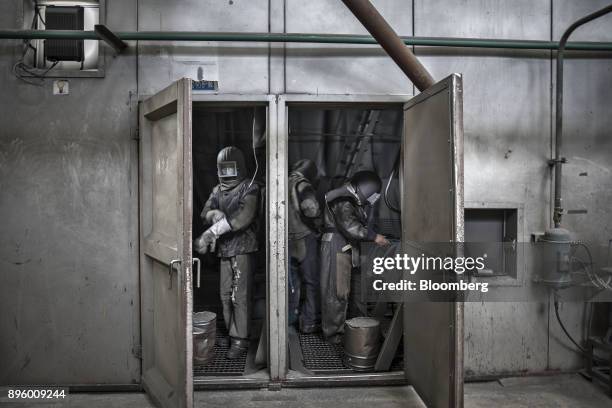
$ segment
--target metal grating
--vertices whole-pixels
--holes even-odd
[[[341,344],[335,345],[331,344],[324,340],[321,334],[305,334],[299,333],[299,340],[302,353],[304,367],[316,374],[334,374],[353,373],[354,371],[346,366],[343,361],[344,355],[343,347]],[[390,371],[403,371],[403,355],[398,352],[392,363]]]
[[[229,347],[215,344],[215,355],[212,361],[205,365],[194,365],[194,376],[242,376],[245,372],[247,356],[246,352],[238,359],[230,360],[225,357]],[[229,336],[224,326],[217,326],[217,338],[229,339]]]
[[[329,343],[323,339],[321,334],[305,334],[299,333],[300,346],[302,350],[303,362],[305,368],[316,374],[343,373],[349,373],[353,371],[346,367],[343,362],[344,351],[342,345],[334,345]]]
[[[82,7],[47,6],[45,13],[45,30],[84,30],[84,16]],[[83,61],[84,57],[84,44],[83,40],[65,40],[49,39],[45,41],[45,56],[47,60],[54,61]]]

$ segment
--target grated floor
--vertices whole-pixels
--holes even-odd
[[[343,362],[344,351],[342,345],[333,345],[324,340],[320,333],[314,334],[305,334],[299,333],[299,340],[302,353],[304,367],[316,374],[328,373],[349,373],[353,371],[345,366]]]
[[[335,345],[331,344],[324,340],[321,333],[311,334],[307,334],[299,333],[299,341],[302,353],[304,367],[316,374],[334,374],[351,373],[355,372],[344,364],[344,350],[341,344]],[[399,371],[403,370],[403,357],[399,352],[392,362],[390,371]]]
[[[215,355],[213,359],[205,365],[194,365],[194,376],[240,376],[244,374],[246,366],[247,357],[247,353],[244,353],[240,358],[233,360],[227,359],[226,356],[229,347],[215,344]],[[229,335],[223,326],[217,326],[217,338],[229,338]]]

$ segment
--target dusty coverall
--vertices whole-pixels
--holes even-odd
[[[201,215],[205,222],[212,223],[207,214],[212,210],[219,210],[224,213],[228,222],[231,227],[231,231],[219,237],[216,243],[216,253],[220,260],[220,296],[223,309],[224,320],[230,336],[234,338],[245,339],[249,338],[251,289],[255,263],[254,253],[258,251],[257,232],[257,218],[258,214],[260,189],[257,183],[253,183],[249,186],[250,180],[244,179],[231,189],[223,190],[217,185],[213,190],[205,205]]]
[[[359,242],[372,241],[376,238],[376,232],[368,228],[368,219],[366,208],[358,205],[355,201],[345,197],[334,201],[325,210],[325,223],[324,232],[321,242],[321,265],[322,329],[325,337],[331,341],[336,341],[339,334],[343,333],[345,321],[347,317],[347,306],[350,317],[363,316],[367,314],[366,306],[361,300],[361,286],[359,270]],[[349,243],[353,247],[347,251],[342,251]]]
[[[293,326],[299,320],[300,330],[307,332],[313,331],[320,319],[320,287],[318,231],[321,223],[321,209],[310,181],[298,171],[294,171],[289,176],[289,203],[288,207],[290,264],[288,301],[289,305],[289,324]],[[304,301],[300,306],[301,288],[305,291]]]

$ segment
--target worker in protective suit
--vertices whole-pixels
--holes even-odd
[[[349,317],[367,316],[366,305],[360,301],[359,250],[361,242],[374,242],[381,246],[390,244],[386,238],[369,227],[368,210],[380,198],[381,180],[373,171],[359,171],[348,182],[336,189],[329,191],[325,196],[324,233],[321,240],[321,269],[322,327],[325,338],[331,343],[340,343],[348,310]]]
[[[248,350],[251,300],[251,284],[255,266],[254,254],[258,251],[257,232],[257,219],[260,194],[260,187],[246,176],[246,166],[243,154],[238,148],[232,146],[223,148],[218,154],[217,164],[219,183],[213,190],[204,206],[201,216],[206,225],[211,225],[194,243],[194,249],[200,253],[215,252],[220,259],[220,296],[222,304],[224,320],[230,336],[230,343],[227,358],[234,359],[239,357]]]
[[[315,164],[311,160],[303,159],[295,163],[292,167],[289,175],[288,208],[290,271],[289,276],[289,324],[293,325],[299,322],[299,330],[304,333],[313,333],[319,329],[320,313],[320,275],[318,257],[318,243],[319,233],[322,223],[322,212],[313,185],[317,183],[318,171]],[[302,288],[304,292],[304,300],[300,306]]]

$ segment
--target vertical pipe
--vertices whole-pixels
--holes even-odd
[[[606,14],[612,12],[612,4],[576,21],[569,27],[565,31],[560,40],[557,54],[556,73],[556,117],[555,140],[555,158],[551,161],[554,165],[555,178],[554,189],[554,203],[553,220],[555,228],[560,228],[563,213],[562,198],[562,166],[566,161],[565,157],[561,157],[563,125],[563,72],[564,52],[567,41],[574,30],[582,25]]]
[[[434,81],[431,75],[381,15],[369,0],[343,0],[344,3],[364,26],[420,91],[423,91],[433,85]]]

